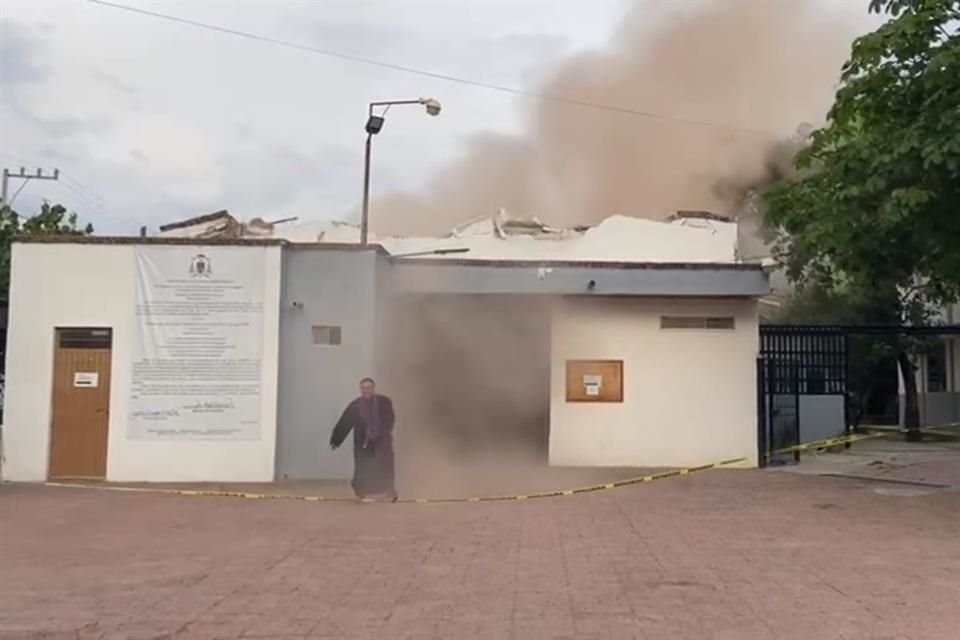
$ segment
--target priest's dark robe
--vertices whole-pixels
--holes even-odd
[[[392,497],[396,497],[394,478],[393,430],[395,419],[393,404],[389,397],[381,395],[376,395],[369,399],[359,398],[352,401],[346,408],[334,428],[330,438],[330,444],[335,448],[340,446],[352,430],[353,436],[354,473],[351,485],[356,495],[360,497],[382,494]]]

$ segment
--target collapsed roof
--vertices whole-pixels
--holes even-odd
[[[472,220],[458,226],[444,236],[428,237],[379,237],[370,233],[370,241],[379,244],[395,256],[414,255],[434,259],[483,260],[557,260],[603,262],[703,262],[718,263],[737,262],[738,229],[736,221],[710,212],[679,211],[662,221],[615,215],[594,226],[557,227],[548,225],[534,217],[526,218],[512,217],[501,209],[496,215]],[[287,224],[296,220],[291,218],[269,222],[259,218],[244,223],[239,222],[225,210],[160,227],[160,236],[207,238],[218,237],[270,237],[305,243],[359,243],[360,227],[341,221],[318,221]]]

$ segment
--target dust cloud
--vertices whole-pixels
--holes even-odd
[[[468,142],[464,155],[442,170],[423,193],[393,193],[377,199],[372,206],[390,215],[377,215],[373,224],[378,233],[411,235],[444,233],[458,223],[505,208],[516,215],[534,215],[553,224],[591,224],[616,213],[656,219],[681,208],[733,214],[742,203],[742,191],[730,186],[762,182],[771,168],[771,153],[779,142],[791,136],[801,123],[823,121],[857,27],[820,3],[737,0],[705,3],[638,3],[631,9],[607,49],[566,60],[540,89],[543,94],[657,114],[664,118],[649,118],[544,101],[532,103],[526,136],[479,135]]]
[[[636,4],[606,50],[568,60],[553,74],[541,92],[577,100],[667,115],[657,119],[537,101],[525,137],[481,135],[470,141],[464,156],[442,171],[424,193],[395,193],[375,201],[377,233],[410,235],[444,233],[458,223],[505,208],[515,215],[534,215],[552,224],[590,224],[614,214],[657,218],[683,208],[734,214],[745,207],[749,191],[786,171],[798,143],[791,139],[801,122],[819,122],[829,106],[841,68],[855,33],[854,27],[804,2],[742,2],[676,3],[682,8],[656,27],[650,4]],[[550,313],[559,300],[531,297],[447,296],[401,300],[391,312],[384,361],[389,364],[382,389],[393,397],[398,408],[397,466],[401,491],[411,495],[482,495],[552,489],[609,478],[613,470],[582,470],[568,477],[546,468],[550,397]]]
[[[546,441],[549,408],[550,354],[549,306],[529,297],[499,296],[433,295],[412,297],[398,301],[392,310],[385,362],[389,365],[384,376],[398,409],[397,470],[401,490],[419,495],[473,495],[477,493],[506,492],[528,485],[530,469],[543,468],[547,456]]]

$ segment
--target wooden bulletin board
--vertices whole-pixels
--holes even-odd
[[[566,365],[566,402],[623,402],[623,360],[567,360]]]

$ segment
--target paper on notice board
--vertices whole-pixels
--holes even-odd
[[[602,375],[583,375],[583,382],[584,388],[587,396],[599,396],[602,385]]]

